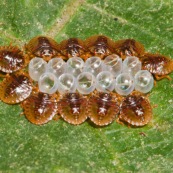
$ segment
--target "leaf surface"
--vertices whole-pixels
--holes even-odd
[[[119,172],[173,172],[173,108],[173,81],[164,80],[158,82],[150,94],[150,100],[152,105],[158,105],[153,110],[153,121],[148,125],[141,128],[129,128],[115,123],[103,128],[97,128],[93,127],[87,122],[79,126],[75,126],[68,124],[62,120],[54,121],[42,126],[37,126],[33,125],[26,120],[24,116],[19,116],[22,111],[19,105],[13,106],[0,102],[0,137],[1,141],[0,154],[0,170],[3,172],[7,171],[22,172],[63,172],[67,173],[88,172],[110,173]],[[139,41],[145,45],[146,51],[153,52],[158,52],[173,57],[173,9],[172,11],[173,2],[169,0],[158,0],[154,1],[140,0],[135,1],[115,0],[76,0],[72,1],[68,0],[42,0],[41,2],[37,0],[21,0],[17,1],[1,0],[0,5],[0,44],[5,45],[10,43],[21,46],[21,47],[33,37],[39,35],[47,35],[55,38],[58,42],[71,37],[76,37],[84,39],[92,35],[99,34],[107,35],[114,40],[129,38],[133,38]],[[169,75],[173,78],[173,74]]]

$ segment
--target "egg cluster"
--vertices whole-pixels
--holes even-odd
[[[84,62],[82,58],[78,57],[69,58],[67,62],[66,62],[61,58],[56,57],[48,61],[48,63],[41,58],[36,57],[31,60],[29,64],[29,74],[32,79],[38,82],[39,90],[45,93],[52,94],[57,91],[62,94],[67,93],[74,93],[77,89],[80,94],[88,94],[94,91],[95,89],[100,92],[109,92],[115,90],[118,94],[126,96],[131,93],[134,89],[143,93],[147,93],[152,89],[153,85],[153,77],[149,71],[145,70],[141,70],[141,63],[137,57],[133,56],[128,56],[124,61],[117,55],[113,54],[106,57],[103,62],[98,56],[93,56],[89,58]]]
[[[38,36],[33,38],[24,46],[22,50],[17,46],[0,46],[0,75],[4,78],[0,85],[0,100],[8,104],[20,104],[27,119],[33,124],[40,125],[47,123],[55,117],[59,117],[71,124],[78,125],[84,122],[88,119],[92,121],[96,126],[104,126],[116,121],[120,123],[126,123],[133,126],[143,126],[149,123],[152,118],[152,107],[146,93],[150,92],[153,86],[154,80],[159,80],[165,78],[172,79],[168,76],[173,70],[173,60],[167,56],[146,52],[144,46],[139,42],[133,39],[118,40],[114,41],[107,37],[102,35],[96,35],[83,40],[76,38],[70,38],[59,43],[47,36]]]

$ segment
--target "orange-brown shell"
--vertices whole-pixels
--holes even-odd
[[[17,71],[25,67],[29,61],[29,60],[28,56],[23,53],[19,48],[20,47],[14,46],[1,46],[0,49],[0,71],[7,73],[12,73]]]
[[[0,84],[0,99],[4,102],[10,104],[14,104],[19,103],[26,99],[28,97],[29,97],[32,91],[32,83],[30,79],[27,74],[21,73],[17,73],[15,74],[7,75],[4,79]]]
[[[47,61],[48,61],[53,57],[57,56],[59,53],[60,52],[59,45],[56,41],[49,37],[43,36],[39,36],[32,38],[25,46],[26,51],[28,51],[31,55],[41,57]]]
[[[57,102],[56,95],[50,95],[45,93],[39,92],[35,92],[37,93],[34,93],[21,104],[23,105],[21,105],[24,111],[24,113],[27,119],[32,123],[37,125],[41,125],[46,123],[53,119],[53,118],[57,113]]]
[[[115,52],[122,58],[125,59],[127,55],[128,56],[136,56],[138,57],[139,55],[143,55],[145,51],[145,49],[143,45],[139,42],[133,39],[122,39],[124,40],[119,40],[114,43]]]
[[[120,121],[125,122],[130,125],[135,126],[143,126],[147,124],[151,121],[152,117],[152,108],[148,99],[141,94],[137,92],[133,92],[133,93],[127,96],[123,101],[121,105],[121,109],[119,117],[118,117]]]
[[[142,63],[142,68],[143,70],[147,70],[151,73],[155,75],[166,75],[172,72],[173,70],[173,60],[168,57],[164,56],[165,55],[156,54],[146,53],[145,55],[140,58]]]
[[[83,97],[83,96],[78,93],[68,93],[63,96],[63,97],[58,103],[58,107],[59,113],[64,120],[69,123],[74,125],[78,125],[82,123],[86,120],[88,116],[87,113],[87,108],[86,110],[87,104],[87,99]]]
[[[109,93],[97,93],[97,94],[92,96],[89,98],[88,109],[88,113],[89,117],[93,123],[97,125],[98,126],[103,126],[107,125],[111,123],[115,120],[116,117],[119,112],[119,108],[117,100],[116,99],[118,98],[113,98],[111,94]]]
[[[63,40],[60,44],[60,48],[61,52],[66,58],[67,59],[71,57],[82,57],[82,55],[84,55],[86,51],[86,49],[84,43],[81,39],[75,38],[71,38],[67,40]]]
[[[114,53],[115,52],[114,49],[114,42],[109,38],[105,36],[101,35],[96,35],[92,36],[85,40],[85,44],[87,48],[90,52],[90,56],[97,56],[101,58],[102,59],[109,55]]]

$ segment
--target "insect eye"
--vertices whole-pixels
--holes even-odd
[[[41,55],[50,56],[48,55],[52,54],[52,50],[48,49],[45,49],[41,51]]]
[[[30,61],[29,66],[29,74],[32,79],[36,81],[38,81],[41,75],[46,72],[47,68],[47,62],[42,59],[43,58],[36,58],[38,57],[34,58]]]
[[[153,77],[149,71],[145,70],[141,70],[137,72],[134,78],[135,90],[139,91],[143,93],[146,93],[150,91],[153,87],[154,81]]]
[[[117,93],[121,95],[126,96],[131,93],[134,89],[134,84],[133,79],[131,75],[127,73],[121,73],[121,74],[117,76],[115,84],[115,89]]]

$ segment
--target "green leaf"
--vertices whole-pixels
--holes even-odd
[[[173,172],[173,94],[173,82],[165,79],[158,82],[150,94],[150,99],[152,106],[157,105],[153,110],[153,119],[151,123],[144,127],[140,128],[129,128],[116,123],[116,122],[104,128],[97,128],[93,127],[87,122],[79,126],[74,126],[67,123],[62,120],[54,121],[42,126],[33,125],[27,121],[25,117],[19,115],[22,111],[19,105],[12,106],[0,102],[0,137],[1,141],[0,154],[0,172],[63,172],[67,173],[88,172],[110,173],[119,172]],[[149,1],[145,0],[128,1],[124,0],[76,0],[72,1],[68,0],[21,0],[15,1],[5,0],[1,0],[0,5],[0,44],[5,45],[11,43],[22,46],[33,37],[39,35],[47,35],[53,37],[59,42],[67,38],[76,37],[84,39],[95,34],[103,34],[108,36],[115,40],[127,38],[133,38],[141,42],[145,45],[146,51],[153,52],[159,52],[168,56],[173,56],[173,18],[172,1],[162,0]],[[170,76],[173,78],[173,72]]]

